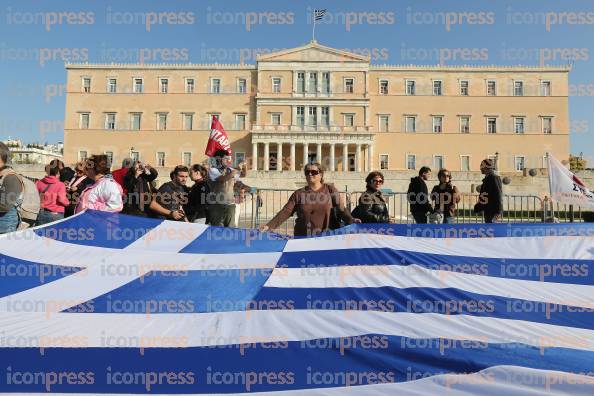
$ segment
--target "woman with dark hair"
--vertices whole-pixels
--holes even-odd
[[[207,219],[208,211],[206,197],[209,191],[207,180],[207,168],[199,164],[195,164],[191,166],[189,174],[190,178],[194,183],[189,192],[187,206],[186,204],[185,211],[189,222],[204,224],[208,224],[208,217]]]
[[[451,183],[451,173],[446,169],[439,169],[438,176],[439,184],[434,186],[431,193],[431,198],[434,203],[434,208],[433,212],[443,215],[443,224],[454,224],[456,221],[456,207],[461,198],[458,188]]]
[[[148,164],[144,164],[137,159],[132,165],[124,177],[123,183],[124,185],[123,190],[126,191],[126,200],[125,198],[123,213],[133,215],[147,217],[147,209],[152,199],[153,190],[151,184],[158,176],[158,172],[153,167]]]
[[[47,176],[35,183],[40,195],[40,211],[36,220],[35,225],[37,226],[49,223],[64,218],[65,207],[69,205],[69,201],[66,194],[66,189],[64,183],[59,180],[60,168],[57,166],[52,167],[51,164],[46,166]]]
[[[273,230],[279,226],[293,214],[297,215],[294,228],[294,236],[309,236],[318,235],[325,231],[333,228],[333,210],[337,212],[336,216],[343,220],[346,224],[360,223],[360,219],[354,219],[346,209],[344,203],[339,197],[339,193],[333,185],[324,183],[323,176],[324,170],[319,163],[311,163],[303,167],[307,185],[293,193],[286,204],[277,214],[274,218],[260,228],[261,231]]]
[[[75,174],[73,178],[66,185],[66,190],[70,205],[65,208],[65,218],[73,215],[79,200],[80,194],[89,185],[93,184],[93,180],[90,179],[86,176],[83,162],[79,161],[75,166],[74,170]]]
[[[364,223],[389,223],[390,219],[387,204],[387,200],[380,190],[380,188],[384,182],[384,177],[382,173],[377,171],[372,171],[366,178],[366,191],[360,196],[358,205],[353,212],[351,216],[359,218]]]
[[[79,213],[84,210],[89,209],[112,212],[120,212],[123,208],[123,203],[122,199],[123,191],[121,186],[114,180],[109,172],[109,161],[107,155],[92,155],[85,163],[85,172],[88,178],[92,180],[93,184],[89,185],[81,194],[75,213]]]

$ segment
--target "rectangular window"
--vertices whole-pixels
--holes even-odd
[[[469,133],[470,131],[470,117],[466,116],[461,116],[460,119],[460,133]]]
[[[416,117],[414,116],[406,116],[405,119],[405,132],[416,132]]]
[[[106,118],[105,129],[111,130],[115,130],[116,124],[116,113],[106,113]]]
[[[329,117],[329,108],[328,106],[325,106],[321,107],[321,125],[325,127],[329,127],[329,122],[330,124]]]
[[[143,91],[143,79],[141,78],[134,78],[134,83],[133,92],[136,93],[142,93]]]
[[[388,93],[388,81],[386,80],[380,80],[379,93],[382,95],[387,95]]]
[[[347,127],[353,127],[354,125],[354,114],[344,114],[344,126]]]
[[[80,129],[89,129],[90,119],[90,113],[81,113],[80,116]]]
[[[117,79],[113,78],[109,78],[108,81],[108,93],[116,93],[117,91]]]
[[[79,156],[78,154],[79,161],[84,161],[88,158],[88,154],[87,151],[79,151]]]
[[[442,81],[436,80],[437,81],[433,81],[433,95],[436,96],[441,96],[442,94]]]
[[[111,151],[106,151],[103,153],[107,156],[108,162],[108,166],[111,167],[111,165],[113,162],[113,152]]]
[[[272,113],[271,116],[271,124],[276,126],[281,125],[281,113]]]
[[[466,172],[470,171],[470,156],[468,155],[462,155],[460,156],[461,166],[461,171],[465,171]]]
[[[316,93],[317,91],[317,73],[315,72],[309,72],[309,80],[308,93]]]
[[[542,125],[543,133],[546,134],[551,134],[552,132],[552,118],[550,117],[543,117],[542,120]]]
[[[433,132],[436,133],[441,133],[442,131],[443,117],[441,116],[434,116],[433,119]]]
[[[85,77],[84,79],[83,77],[82,85],[83,89],[81,90],[85,93],[90,93],[91,91],[91,78]]]
[[[433,165],[436,170],[444,169],[445,168],[444,163],[444,157],[441,155],[434,155],[433,158]]]
[[[465,80],[461,80],[463,81],[460,81],[460,95],[463,96],[468,96],[469,94],[469,81]]]
[[[379,131],[382,132],[388,132],[389,128],[389,116],[387,115],[380,115],[379,118]]]
[[[183,152],[182,157],[182,164],[189,167],[192,165],[192,156],[191,152]]]
[[[296,109],[296,125],[303,127],[305,123],[305,107],[303,106],[297,106]]]
[[[415,170],[416,168],[416,156],[413,154],[407,154],[406,161],[406,165],[408,170]]]
[[[164,167],[165,165],[165,152],[157,152],[156,157],[157,155],[156,162],[158,167]]]
[[[140,155],[139,151],[131,151],[130,154],[131,159],[134,161],[139,161],[140,159]]]
[[[316,126],[317,124],[317,107],[315,106],[309,106],[308,109],[308,125],[311,126]]]
[[[488,117],[487,120],[487,133],[496,133],[497,131],[497,118],[495,117]]]
[[[541,81],[541,96],[550,96],[551,94],[551,82],[549,81]]]
[[[140,130],[141,126],[141,113],[132,113],[131,116],[131,124],[130,122],[131,128],[129,129],[134,130]]]
[[[521,81],[514,81],[514,96],[523,96],[524,91],[523,90],[523,82]]]
[[[216,78],[212,78],[214,79],[211,79],[211,93],[218,94],[220,93],[220,79]]]
[[[487,96],[496,96],[496,81],[492,80],[488,80],[490,81],[487,81]]]
[[[183,121],[184,129],[188,131],[194,130],[193,129],[193,113],[183,113]]]
[[[272,80],[272,92],[275,93],[280,93],[281,91],[281,78],[279,77],[274,77]]]
[[[236,166],[236,167],[240,164],[245,162],[245,152],[235,152],[234,155],[234,166]]]
[[[389,168],[389,155],[387,154],[380,154],[380,170],[388,170]]]
[[[296,92],[299,93],[304,93],[305,91],[305,72],[298,72],[297,75],[297,79]]]
[[[245,94],[247,91],[247,84],[246,79],[238,79],[238,93],[243,94]]]
[[[185,92],[188,93],[192,93],[194,92],[195,84],[195,80],[192,78],[186,78],[185,81]]]
[[[525,124],[524,119],[523,117],[515,117],[514,120],[514,132],[517,134],[522,134],[525,132],[524,125]]]
[[[168,93],[168,79],[166,78],[161,78],[159,79],[160,91],[162,93]]]
[[[157,130],[167,130],[167,114],[165,113],[158,113],[157,116]]]
[[[518,171],[523,171],[525,167],[525,157],[523,156],[516,156],[515,159],[515,170]]]
[[[413,96],[416,94],[416,85],[414,80],[407,80],[406,83],[406,95]]]
[[[328,72],[323,72],[322,75],[322,93],[327,94],[331,93],[330,92],[330,73]]]
[[[235,126],[237,130],[245,130],[246,124],[246,115],[244,114],[236,114],[235,117]]]
[[[344,92],[347,93],[353,93],[354,91],[354,79],[352,78],[348,78],[344,79]]]

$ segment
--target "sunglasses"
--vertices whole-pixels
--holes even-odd
[[[373,179],[372,181],[373,183],[382,184],[384,183],[384,181],[380,179]]]
[[[304,172],[306,176],[316,176],[320,174],[321,173],[317,170],[307,170]]]

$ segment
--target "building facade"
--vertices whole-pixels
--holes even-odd
[[[352,171],[417,169],[424,165],[456,171],[478,171],[481,159],[489,157],[497,158],[499,171],[510,172],[544,167],[545,152],[551,152],[556,158],[567,159],[569,154],[568,81],[569,66],[534,67],[460,66],[405,66],[371,65],[368,57],[333,49],[313,41],[303,46],[258,57],[256,65],[213,65],[71,64],[67,66],[67,92],[65,122],[65,162],[71,163],[96,153],[107,153],[116,165],[125,157],[139,158],[156,166],[199,163],[203,161],[212,116],[218,116],[229,135],[236,162],[247,161],[253,170],[278,171],[300,170],[306,162],[318,160],[330,171]]]
[[[48,145],[36,144],[38,143],[23,144],[20,139],[9,139],[2,142],[7,145],[11,154],[11,164],[47,164],[55,159],[63,160],[63,147],[62,143]]]

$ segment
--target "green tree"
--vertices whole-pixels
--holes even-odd
[[[582,170],[586,169],[587,161],[580,156],[575,156],[570,154],[569,160],[570,166],[570,170],[573,172]]]

